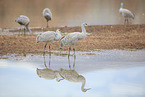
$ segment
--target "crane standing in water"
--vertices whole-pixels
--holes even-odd
[[[121,8],[120,6],[119,12],[123,17],[124,15],[125,21],[124,19],[124,24],[128,24],[128,18],[130,18],[134,19],[135,17],[135,16],[132,12],[127,9],[124,9],[123,7],[123,3],[121,3]]]
[[[32,31],[28,28],[30,21],[28,17],[23,15],[21,15],[17,17],[15,21],[16,22],[20,24],[20,25],[24,25],[29,32],[32,33]],[[24,29],[24,36],[25,34],[25,27]]]
[[[51,53],[50,50],[50,43],[54,41],[59,41],[61,38],[61,33],[60,29],[57,29],[55,33],[55,31],[47,31],[42,33],[38,35],[36,39],[37,43],[40,42],[45,42],[46,43],[44,47],[44,52],[43,57],[45,54],[45,50],[48,42],[49,44],[49,53]]]
[[[76,32],[70,33],[63,37],[60,41],[60,47],[64,46],[65,45],[69,45],[69,54],[67,55],[70,55],[71,45],[73,45],[74,56],[75,54],[75,44],[80,40],[84,39],[86,35],[86,30],[84,26],[88,25],[85,23],[84,22],[81,26],[82,30],[81,34],[80,32]]]
[[[47,22],[47,29],[48,27],[48,20],[49,22],[52,18],[52,14],[49,8],[45,8],[43,11],[43,15],[45,18]]]

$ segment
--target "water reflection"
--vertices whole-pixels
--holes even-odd
[[[70,96],[75,97],[145,97],[145,50],[136,51],[132,51],[112,50],[113,51],[108,50],[110,51],[92,52],[96,55],[89,55],[82,52],[77,52],[76,64],[74,69],[70,69],[67,58],[69,56],[59,56],[52,54],[49,67],[49,56],[45,56],[46,60],[45,62],[43,55],[26,55],[25,57],[21,57],[24,60],[17,60],[13,57],[19,57],[21,56],[13,56],[7,59],[0,59],[0,97],[35,97],[39,96],[48,97],[48,96],[53,97],[66,97]],[[92,88],[85,93],[80,90],[82,85],[80,81],[80,83],[74,83],[64,78],[60,74],[60,82],[53,80],[47,80],[47,74],[46,79],[41,76],[41,80],[36,72],[36,68],[41,69],[47,69],[45,68],[51,69],[54,71],[66,71],[70,72],[74,70],[78,75],[82,75],[86,80],[85,88]],[[70,56],[70,60],[71,66],[73,66],[74,56]],[[71,72],[69,76],[71,77]],[[46,67],[45,65],[46,62]]]
[[[50,60],[51,62],[51,58],[49,55],[49,68],[48,68],[46,63],[45,56],[43,57],[44,59],[44,64],[45,68],[43,69],[38,69],[38,68],[36,69],[37,75],[41,78],[43,78],[47,80],[51,80],[56,79],[57,82],[61,82],[60,81],[65,79],[66,80],[72,82],[78,83],[82,83],[82,84],[81,88],[82,92],[87,92],[85,91],[92,89],[90,88],[86,89],[85,87],[86,83],[86,81],[85,77],[79,74],[75,69],[75,58],[76,58],[74,54],[74,57],[73,70],[71,70],[70,59],[68,58],[69,65],[69,69],[68,70],[66,69],[61,68],[58,70],[52,70],[51,67],[50,62],[51,64]]]
[[[43,69],[38,69],[37,67],[36,73],[37,71],[37,75],[41,78],[43,78],[47,80],[52,80],[56,78],[57,83],[58,82],[61,80],[59,78],[61,77],[59,73],[60,72],[56,70],[52,70],[50,67],[51,56],[49,56],[49,68],[48,68],[46,63],[45,56],[43,56],[44,60],[44,64],[45,68]]]
[[[68,70],[61,68],[60,70],[60,74],[62,78],[68,80],[66,81],[75,82],[82,83],[81,89],[83,92],[87,92],[85,91],[92,89],[90,88],[86,89],[84,88],[86,84],[86,80],[84,76],[77,74],[79,73],[74,70]]]
[[[75,65],[76,55],[74,55],[74,61],[73,66],[73,70],[71,70],[70,60],[69,56],[71,55],[68,55],[69,66],[69,70],[68,70],[61,68],[60,70],[60,74],[62,78],[68,80],[66,81],[75,82],[82,83],[81,89],[83,92],[87,92],[85,91],[90,90],[90,88],[86,89],[84,88],[86,84],[86,80],[84,76],[80,75],[79,74],[79,73],[75,71]]]
[[[74,51],[73,57],[74,56],[73,69],[75,69],[75,64],[76,56]],[[68,61],[69,67],[71,70],[70,59],[70,51],[68,55]]]

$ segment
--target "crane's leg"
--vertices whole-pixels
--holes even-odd
[[[70,61],[69,54],[68,57],[69,69],[71,69]]]
[[[49,54],[51,55],[50,43],[49,44]]]
[[[73,68],[74,70],[75,64],[76,57],[75,52],[75,44],[73,48],[74,54],[74,59]]]
[[[62,48],[60,48],[60,55],[61,57],[61,52]]]
[[[127,25],[128,23],[128,17],[127,19]]]
[[[124,24],[125,26],[126,23],[126,19],[125,17]]]
[[[50,46],[50,42],[49,45],[49,67],[50,69],[50,65],[51,53]]]
[[[47,67],[45,57],[46,56],[43,56],[44,60],[44,64],[47,69]]]
[[[25,26],[24,28],[24,37],[25,35]]]
[[[49,67],[50,69],[50,64],[51,58],[51,54],[49,54]]]
[[[47,42],[44,47],[44,51],[43,56],[45,56],[45,52],[47,44]]]
[[[69,56],[70,56],[71,45],[69,48],[68,60],[69,64],[69,68],[71,69]]]
[[[75,44],[73,47],[74,54],[75,56]]]
[[[70,54],[71,46],[69,47],[69,51],[68,55],[70,56]]]
[[[45,28],[48,28],[48,20],[47,23],[47,27]]]
[[[75,65],[76,55],[74,55],[74,58],[73,69],[75,69]]]
[[[74,54],[74,58],[73,69],[75,69],[75,64],[76,56]]]
[[[21,26],[19,29],[19,36],[21,31]]]

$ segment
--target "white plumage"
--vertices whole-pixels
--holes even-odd
[[[28,28],[30,21],[28,17],[23,15],[21,15],[17,17],[15,21],[16,22],[20,24],[20,25],[24,25],[29,32],[32,33],[32,31]],[[24,34],[25,32],[25,27],[24,29]]]
[[[80,32],[75,32],[67,34],[67,35],[60,40],[60,45],[61,47],[65,45],[69,45],[70,46],[69,49],[69,53],[70,55],[71,45],[73,45],[73,49],[75,54],[75,44],[80,40],[84,39],[86,35],[86,30],[84,26],[88,25],[85,23],[84,22],[81,26],[82,30],[81,34]]]
[[[49,8],[45,8],[43,11],[43,15],[45,18],[47,22],[47,29],[48,27],[48,20],[49,22],[52,18],[52,14]]]
[[[124,15],[125,21],[124,23],[126,24],[127,23],[128,25],[128,18],[130,18],[134,19],[135,17],[135,16],[130,10],[126,9],[123,8],[123,3],[121,3],[121,8],[120,6],[119,12],[123,17]]]
[[[45,49],[47,45],[48,42],[49,44],[49,53],[50,51],[50,43],[54,41],[57,41],[61,39],[61,33],[60,29],[57,29],[55,33],[55,31],[47,31],[38,35],[36,39],[37,43],[40,42],[45,42],[46,44],[44,47],[44,55],[45,53]]]

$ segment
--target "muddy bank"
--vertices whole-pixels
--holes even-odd
[[[76,48],[77,51],[92,51],[98,49],[145,49],[145,25],[126,25],[128,26],[120,25],[97,25],[93,26],[90,26],[86,27],[86,29],[88,33],[85,39],[83,40],[81,40],[77,43]],[[35,34],[36,32],[38,33],[43,30],[41,28],[39,29],[33,29],[31,30],[35,33],[33,35],[29,35],[29,33],[28,32],[26,36],[22,35],[19,36],[18,34],[17,35],[13,34],[14,35],[9,35],[9,33],[19,33],[18,32],[17,28],[16,30],[9,30],[8,34],[6,35],[1,35],[0,38],[0,55],[2,55],[14,53],[25,53],[23,54],[29,53],[33,53],[38,54],[43,52],[43,50],[45,43],[36,43],[36,39],[37,35]],[[80,31],[81,33],[81,28],[79,27],[54,27],[52,28],[47,29],[45,28],[43,29],[44,31],[49,30],[55,30],[58,28],[62,30],[63,32],[67,33],[76,31],[78,32]],[[55,42],[51,43],[51,49],[54,50],[59,50],[59,42]],[[64,46],[62,50],[68,50],[67,46]],[[46,49],[48,50],[48,46]]]

